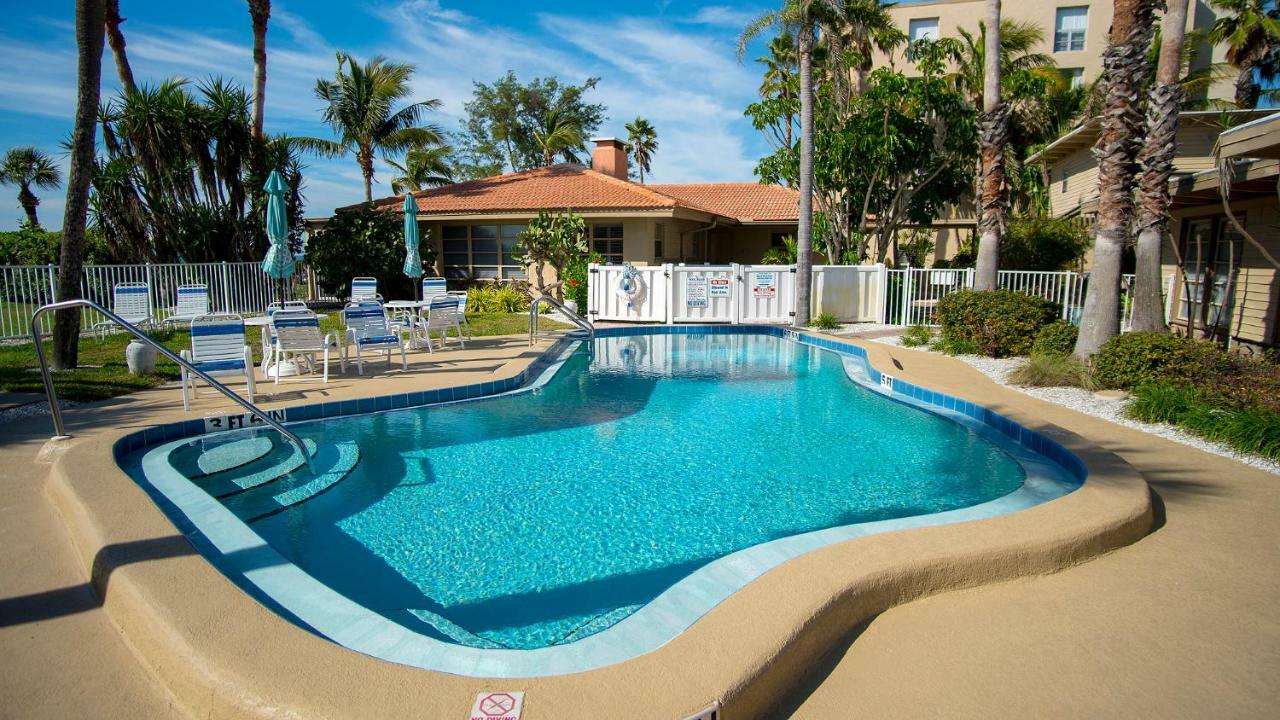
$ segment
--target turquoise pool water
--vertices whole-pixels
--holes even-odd
[[[1024,467],[994,443],[949,419],[905,405],[851,382],[839,355],[774,336],[759,334],[672,334],[596,338],[594,352],[581,345],[547,383],[533,392],[295,425],[294,430],[316,448],[315,473],[302,472],[300,454],[268,433],[209,436],[181,443],[168,455],[171,465],[233,511],[287,560],[340,594],[406,628],[454,644],[487,649],[531,649],[571,643],[612,626],[716,558],[768,541],[825,528],[967,508],[1007,495],[1024,484]]]

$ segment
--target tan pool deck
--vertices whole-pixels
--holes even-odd
[[[110,440],[135,428],[227,409],[229,402],[206,393],[186,415],[174,388],[154,389],[66,413],[75,438],[56,452],[41,451],[50,432],[46,415],[0,426],[0,718],[294,717],[463,718],[479,690],[525,690],[525,718],[685,718],[712,697],[727,701],[721,720],[755,717],[846,718],[911,717],[1276,717],[1280,690],[1280,477],[1051,405],[996,385],[958,360],[871,343],[867,349],[875,366],[905,379],[987,405],[1037,429],[1075,433],[1058,438],[1084,456],[1093,474],[1082,490],[1042,506],[992,520],[875,536],[830,546],[783,564],[730,598],[662,649],[621,664],[579,675],[521,680],[463,678],[401,667],[356,654],[294,627],[254,602],[200,558],[109,457]],[[412,355],[408,375],[376,363],[368,378],[335,375],[329,384],[290,382],[270,406],[462,384],[516,373],[535,356],[522,337],[477,339],[467,351]]]

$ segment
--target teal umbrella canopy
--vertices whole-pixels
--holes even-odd
[[[285,197],[288,187],[278,171],[272,170],[264,189],[268,196],[266,211],[266,231],[271,244],[261,266],[267,276],[276,279],[287,279],[295,273],[294,259],[288,245],[288,226],[285,201]]]
[[[420,278],[423,274],[422,263],[419,248],[420,242],[419,227],[417,219],[417,206],[413,193],[406,193],[403,206],[404,214],[404,231],[406,251],[406,256],[403,268],[404,275],[413,278]]]

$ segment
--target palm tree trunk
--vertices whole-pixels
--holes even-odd
[[[101,66],[105,29],[105,10],[103,0],[77,0],[75,21],[78,53],[78,96],[70,155],[71,159],[63,224],[58,283],[58,300],[62,301],[79,298],[83,259],[89,188],[94,164],[96,122],[100,95]],[[55,369],[75,368],[78,362],[78,345],[80,326],[80,310],[76,308],[57,312],[55,319],[53,339],[53,365]]]
[[[1136,253],[1136,275],[1134,285],[1132,331],[1163,332],[1167,330],[1164,308],[1161,255],[1165,238],[1168,234],[1169,184],[1176,147],[1176,137],[1182,94],[1179,78],[1188,0],[1169,0],[1163,22],[1161,46],[1155,84],[1151,91],[1148,103],[1146,140],[1139,154],[1142,173],[1139,183]]]
[[[372,149],[368,148],[361,148],[358,152],[357,158],[361,169],[363,178],[366,202],[372,202],[372,194],[371,187],[374,174]]]
[[[810,19],[806,17],[801,28],[798,45],[800,81],[801,121],[799,183],[799,212],[797,234],[797,253],[795,287],[795,308],[794,325],[798,327],[808,326],[810,319],[810,292],[811,288],[814,157],[814,101],[812,85],[812,59],[813,27]]]
[[[1008,108],[1001,102],[1000,53],[1000,24],[1001,0],[987,0],[983,98],[983,111],[980,121],[980,178],[981,186],[979,227],[980,235],[977,263],[974,276],[974,290],[993,291],[998,287],[1000,246],[1005,225],[1007,187],[1005,177],[1004,150],[1008,137]]]
[[[119,78],[126,93],[131,93],[136,90],[136,86],[126,50],[126,43],[120,28],[125,19],[120,16],[119,7],[119,0],[106,0],[105,7],[105,30],[107,40],[112,50]]]
[[[254,92],[253,97],[253,135],[256,140],[261,141],[263,136],[266,72],[266,35],[271,8],[270,0],[250,0],[248,4],[252,21],[253,33]]]
[[[1241,65],[1235,84],[1234,101],[1238,109],[1252,109],[1256,107],[1259,95],[1258,88],[1254,78],[1254,62],[1246,61]]]
[[[20,188],[18,196],[20,204],[27,216],[28,223],[32,228],[36,229],[40,228],[38,217],[37,208],[39,201],[27,185],[23,184]]]
[[[1119,292],[1122,252],[1133,218],[1133,191],[1135,183],[1138,138],[1142,131],[1142,117],[1138,110],[1138,96],[1145,71],[1147,47],[1154,30],[1154,0],[1116,0],[1108,46],[1103,55],[1103,81],[1107,86],[1100,137],[1093,150],[1099,164],[1099,206],[1093,262],[1075,353],[1081,359],[1089,359],[1111,338],[1118,334],[1120,327]]]

